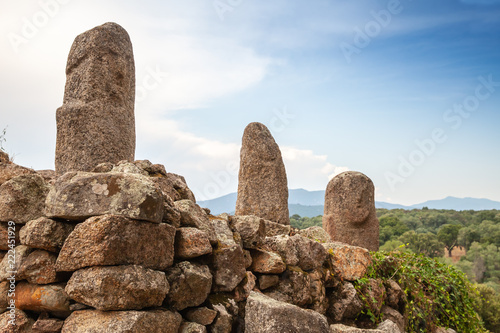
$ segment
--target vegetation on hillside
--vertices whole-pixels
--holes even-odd
[[[383,256],[390,252],[399,254],[404,258],[410,259],[404,255],[420,254],[437,262],[453,266],[463,272],[478,293],[473,293],[474,307],[483,320],[486,328],[492,332],[500,332],[500,211],[496,210],[472,211],[437,210],[424,208],[411,210],[395,209],[391,210],[383,209],[377,209],[377,216],[380,222],[380,254],[373,254]],[[301,229],[316,225],[321,226],[321,216],[311,218],[294,215],[289,218],[292,226]],[[451,259],[452,251],[460,247],[463,251],[463,256]]]

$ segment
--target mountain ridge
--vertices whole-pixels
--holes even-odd
[[[378,201],[375,202],[376,208],[393,209],[421,209],[425,207],[432,209],[469,210],[485,210],[496,209],[500,210],[500,202],[484,198],[474,198],[470,197],[460,198],[449,196],[442,199],[430,200],[417,204],[409,206]],[[325,190],[310,191],[303,189],[290,189],[288,202],[290,215],[297,214],[301,216],[313,217],[323,214],[323,207]],[[216,215],[222,213],[234,214],[237,197],[237,193],[234,192],[217,198],[197,202],[202,207],[211,209],[212,214]]]

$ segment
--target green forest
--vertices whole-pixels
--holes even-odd
[[[406,210],[400,209],[377,209],[377,214],[380,224],[379,240],[380,244],[380,251],[394,251],[420,253],[455,267],[466,274],[467,278],[473,283],[480,294],[476,302],[477,310],[483,319],[487,328],[492,332],[500,332],[500,210],[473,211],[469,210],[462,211],[429,209],[425,207],[421,209]],[[322,216],[317,216],[312,218],[293,215],[290,220],[292,226],[299,229],[322,225]]]

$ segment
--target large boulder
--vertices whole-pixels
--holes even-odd
[[[111,173],[69,172],[63,176],[59,177],[47,197],[46,204],[46,213],[48,217],[82,221],[89,217],[107,214],[120,215],[135,219],[161,223],[163,215],[163,197],[161,193],[147,176],[131,173]]]
[[[175,228],[165,223],[157,224],[140,221],[132,220],[122,216],[106,215],[91,218],[82,223],[78,224],[66,240],[57,260],[57,270],[62,271],[74,271],[81,268],[90,266],[123,265],[134,264],[157,270],[164,270],[172,265],[174,253]]]
[[[76,271],[68,282],[65,290],[68,295],[76,301],[93,307],[99,310],[107,311],[112,310],[139,310],[147,307],[160,306],[169,290],[169,286],[164,272],[156,271],[138,266],[133,265],[129,266],[118,266],[90,267]]]
[[[366,248],[371,251],[378,251],[379,247],[379,222],[376,216],[374,193],[374,185],[370,178],[360,172],[348,171],[340,174],[333,178],[328,184],[325,194],[325,200],[323,220],[323,227],[331,237],[332,240]]]
[[[251,292],[245,307],[245,333],[258,333],[293,332],[326,333],[330,332],[327,320],[324,316],[312,310],[308,310],[286,303],[278,301],[264,295],[255,292]]]
[[[265,125],[255,122],[250,124],[245,128],[242,140],[242,145],[240,153],[240,164],[238,186],[238,191],[235,215],[254,215],[274,222],[289,225],[288,197],[288,192],[287,177],[280,150],[270,132]]]
[[[89,171],[102,162],[116,163],[122,160],[134,161],[135,148],[135,126],[134,111],[135,89],[135,68],[131,41],[126,31],[116,23],[107,23],[82,33],[75,38],[69,54],[66,69],[66,81],[63,104],[56,112],[57,134],[55,164],[57,174],[61,175],[69,171]]]
[[[31,220],[43,216],[46,198],[49,191],[49,186],[41,176],[37,174],[29,174],[15,177],[3,183],[0,187],[0,220],[5,222],[12,221],[23,224]]]
[[[95,310],[74,311],[65,321],[61,333],[146,333],[177,333],[182,320],[181,314],[161,309],[156,310],[142,311],[108,311],[104,312]]]

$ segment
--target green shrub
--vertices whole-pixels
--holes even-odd
[[[407,332],[427,332],[434,326],[452,328],[459,332],[486,332],[480,317],[476,312],[475,304],[479,294],[475,287],[468,281],[464,273],[452,266],[442,263],[435,259],[423,255],[399,251],[392,252],[372,252],[373,263],[369,268],[365,277],[386,280],[391,279],[397,282],[405,292],[407,299],[405,311],[408,319]]]
[[[479,314],[483,319],[485,327],[492,332],[500,332],[500,294],[491,287],[485,284],[481,284],[477,285],[478,292],[479,290],[479,295],[476,295],[476,309]]]

